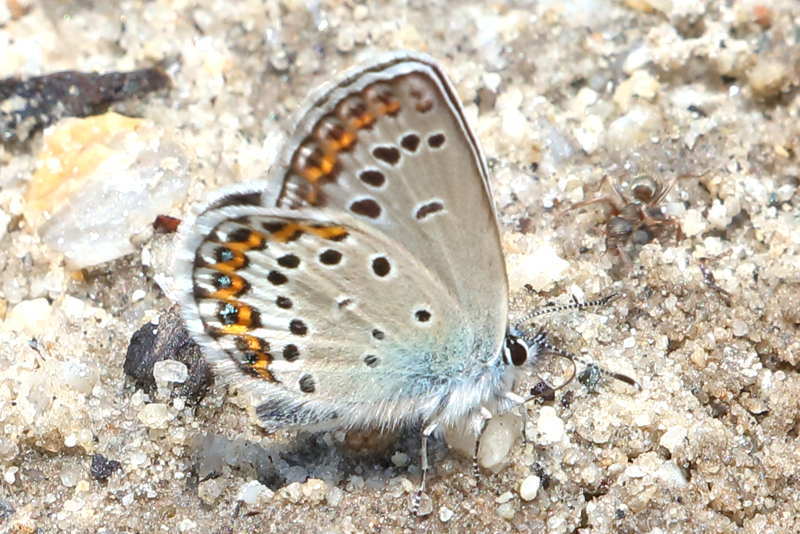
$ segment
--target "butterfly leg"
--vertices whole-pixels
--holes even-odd
[[[415,493],[412,503],[412,515],[418,515],[421,498],[426,486],[427,473],[429,469],[428,457],[427,452],[428,439],[436,429],[439,423],[435,421],[428,425],[422,430],[421,437],[421,447],[420,452],[422,473],[420,486]]]
[[[487,424],[492,417],[492,413],[485,407],[481,407],[479,415],[480,419],[479,423],[480,427],[475,440],[472,462],[473,472],[473,476],[477,484],[479,480],[479,474],[478,453],[481,439],[488,425]]]

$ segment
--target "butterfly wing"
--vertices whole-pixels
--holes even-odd
[[[224,375],[250,377],[246,382],[263,400],[257,412],[268,427],[339,424],[390,426],[429,415],[456,389],[475,385],[484,366],[498,358],[506,326],[507,285],[499,237],[484,161],[450,84],[435,64],[421,56],[395,55],[347,74],[315,95],[274,168],[268,188],[240,186],[218,196],[200,214],[185,238],[178,268],[185,276],[183,307],[188,326],[205,347],[207,356]]]
[[[467,354],[481,343],[462,325],[457,303],[430,269],[410,252],[386,236],[346,213],[234,206],[208,212],[196,220],[190,303],[185,306],[187,322],[220,375],[235,379],[243,375],[262,403],[258,415],[271,426],[320,424],[336,420],[348,426],[374,424],[388,426],[430,412],[452,387],[448,380],[468,377],[470,362],[462,357],[460,369],[454,368],[449,354]]]
[[[486,334],[494,340],[498,350],[505,332],[507,316],[507,279],[486,165],[478,144],[469,127],[452,84],[432,59],[418,54],[393,54],[344,74],[339,81],[320,89],[311,99],[271,175],[271,182],[284,184],[277,205],[289,207],[309,205],[342,209],[369,223],[401,243],[433,271],[456,298],[470,323],[484,325]]]

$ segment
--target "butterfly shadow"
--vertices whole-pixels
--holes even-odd
[[[267,442],[227,437],[212,433],[198,434],[191,442],[192,471],[194,484],[221,476],[227,469],[255,479],[272,490],[277,491],[294,482],[302,483],[309,479],[322,479],[329,485],[348,490],[358,490],[364,486],[392,494],[391,488],[396,486],[398,499],[409,488],[402,488],[397,477],[419,478],[420,472],[418,460],[420,451],[419,429],[409,428],[394,432],[380,433],[375,431],[327,432],[311,432],[281,433],[273,435],[276,439]],[[429,453],[436,461],[448,454],[443,440],[436,439],[429,446]]]

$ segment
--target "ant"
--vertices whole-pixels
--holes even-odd
[[[606,243],[607,249],[616,251],[627,265],[630,266],[630,259],[623,247],[629,243],[639,246],[649,243],[655,239],[663,237],[667,231],[671,230],[676,243],[684,238],[678,221],[665,213],[660,205],[679,179],[696,175],[684,175],[675,177],[666,184],[662,184],[646,174],[633,179],[629,184],[630,198],[618,184],[614,184],[609,176],[605,174],[604,182],[612,193],[577,203],[565,211],[569,211],[592,204],[605,203],[610,207],[611,212],[606,224]]]

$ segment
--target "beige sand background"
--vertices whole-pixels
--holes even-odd
[[[113,106],[116,112],[144,121],[64,122],[18,146],[0,145],[0,529],[4,532],[317,532],[780,533],[800,531],[800,374],[800,210],[798,150],[800,6],[794,0],[711,2],[673,0],[494,2],[223,1],[77,2],[4,0],[0,5],[0,77],[42,74],[59,70],[116,71],[159,65],[173,78],[173,89]],[[418,479],[416,436],[399,436],[366,456],[353,453],[340,434],[267,436],[259,430],[244,400],[215,386],[198,405],[166,381],[147,394],[126,377],[122,367],[132,334],[172,305],[161,288],[169,286],[173,235],[154,234],[150,225],[154,212],[180,216],[217,186],[263,177],[288,129],[291,115],[313,87],[378,51],[415,49],[436,56],[451,76],[489,159],[509,270],[514,318],[537,306],[618,292],[624,296],[605,310],[549,316],[541,322],[560,345],[638,379],[642,392],[604,379],[593,392],[576,380],[546,406],[530,405],[525,442],[516,441],[502,471],[472,481],[470,461],[438,444],[425,518],[410,518],[406,502]],[[605,248],[606,212],[598,205],[559,215],[561,209],[600,194],[604,174],[623,184],[644,173],[664,183],[686,173],[662,205],[686,236],[630,248],[630,267]],[[60,194],[31,198],[31,181],[43,168],[73,184]],[[120,462],[103,483],[91,471],[93,456]],[[103,202],[104,186],[134,194]],[[161,374],[182,381],[180,365]],[[713,271],[717,290],[700,267]]]

